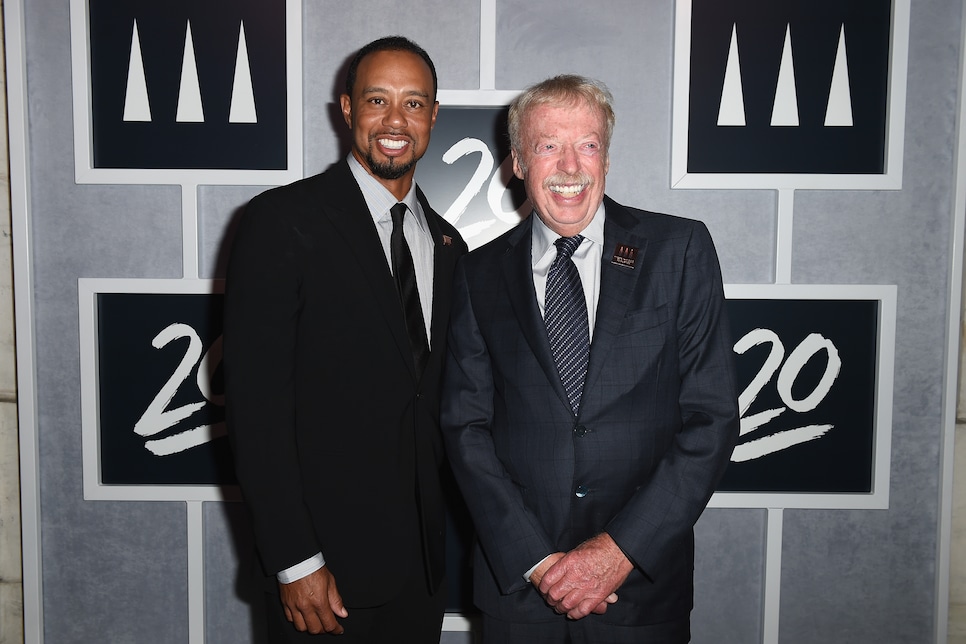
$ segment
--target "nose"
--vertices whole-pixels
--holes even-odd
[[[406,124],[406,118],[402,103],[392,102],[385,113],[383,121],[384,124],[391,127],[400,127]]]
[[[561,152],[558,163],[558,168],[563,172],[570,174],[575,174],[580,168],[580,163],[579,156],[574,148],[570,146],[563,146]]]

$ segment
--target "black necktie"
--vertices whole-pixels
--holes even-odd
[[[412,255],[403,233],[403,222],[407,209],[406,204],[398,203],[391,208],[391,214],[393,225],[390,241],[391,263],[396,286],[401,300],[415,365],[417,375],[421,375],[429,356],[429,348],[417,285]]]
[[[575,416],[579,409],[589,356],[589,327],[586,301],[577,269],[570,257],[583,240],[581,235],[573,237],[562,237],[556,240],[557,255],[550,267],[547,279],[545,305],[545,322],[552,352],[563,385]]]

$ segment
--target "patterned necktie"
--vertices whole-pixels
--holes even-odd
[[[403,233],[403,222],[407,209],[406,204],[398,203],[391,208],[393,227],[390,240],[390,251],[393,274],[402,305],[414,360],[417,375],[421,375],[428,359],[429,349],[424,320],[417,285],[412,255]]]
[[[556,240],[557,255],[550,267],[547,279],[545,305],[545,322],[552,352],[563,385],[575,416],[579,409],[583,386],[586,375],[589,353],[589,327],[586,301],[577,269],[571,257],[584,238],[579,235],[574,237],[562,237]]]

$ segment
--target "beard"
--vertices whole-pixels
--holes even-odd
[[[393,159],[387,162],[381,163],[377,162],[372,158],[371,154],[367,154],[366,159],[367,163],[375,176],[387,180],[395,180],[400,178],[416,165],[416,159],[412,159],[402,163],[398,163]]]
[[[371,147],[365,151],[364,155],[366,163],[376,177],[386,180],[395,180],[401,178],[411,170],[416,164],[418,159],[414,154],[407,160],[392,158],[384,162],[377,162],[373,157]]]

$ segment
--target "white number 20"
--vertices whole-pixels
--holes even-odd
[[[771,349],[761,368],[739,397],[741,436],[754,432],[789,409],[802,414],[815,409],[827,396],[840,372],[842,363],[838,351],[833,342],[817,333],[810,334],[793,350],[786,361],[784,346],[776,333],[768,329],[758,328],[749,332],[734,345],[734,351],[739,355],[760,344],[771,343]],[[737,446],[732,456],[732,461],[739,462],[755,459],[821,437],[834,427],[830,424],[805,426],[772,434]],[[792,392],[793,384],[808,361],[820,351],[825,351],[827,358],[825,371],[811,393],[801,399],[796,399]],[[746,411],[777,372],[776,387],[780,398],[785,406],[767,410],[746,416]]]
[[[189,338],[189,344],[182,359],[135,425],[134,430],[138,435],[146,437],[154,436],[170,428],[199,410],[208,402],[218,405],[224,405],[224,395],[214,395],[210,386],[210,377],[221,360],[222,340],[220,335],[204,355],[202,342],[197,332],[191,326],[181,323],[173,323],[158,333],[152,341],[152,346],[159,350],[172,341],[181,338]],[[224,422],[208,425],[201,425],[164,438],[147,440],[144,446],[157,456],[169,455],[187,450],[227,434]],[[205,400],[189,403],[173,409],[167,409],[179,388],[189,378],[194,365],[198,365],[197,385]]]

